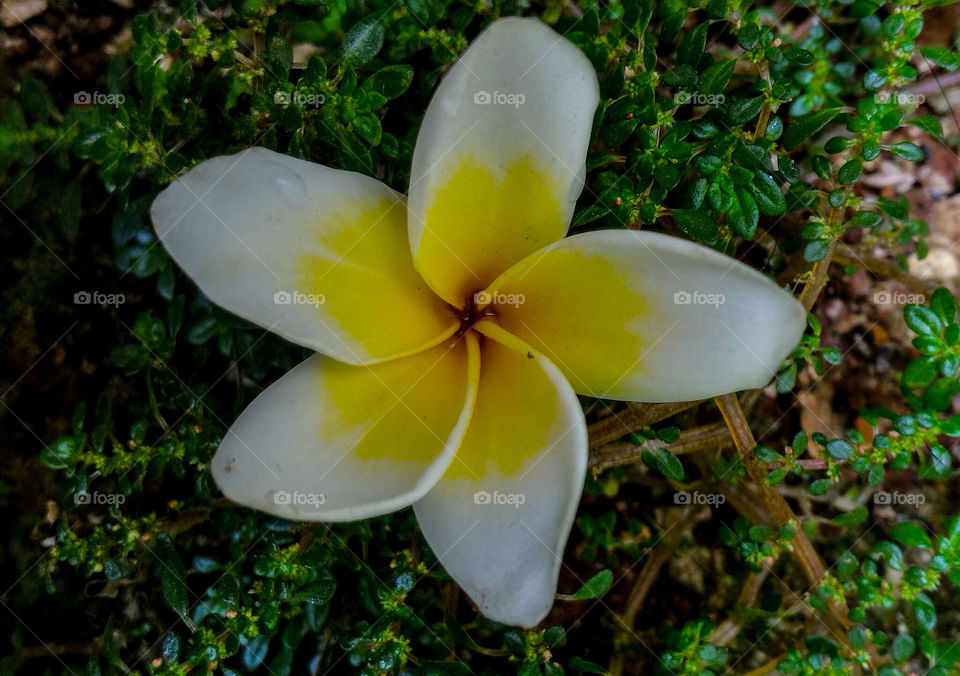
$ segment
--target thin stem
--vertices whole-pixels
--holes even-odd
[[[650,404],[629,403],[626,408],[590,425],[588,429],[591,449],[601,446],[642,428],[670,417],[678,413],[693,407],[701,402],[670,402],[672,403]]]
[[[765,481],[766,469],[761,461],[754,456],[753,452],[756,442],[736,395],[728,394],[714,398],[729,428],[741,460],[751,480],[759,490],[765,506],[779,526],[796,523],[797,518],[782,495]],[[794,526],[793,550],[800,562],[811,588],[817,586],[825,574],[825,568],[812,544],[802,529]],[[829,605],[832,618],[839,627],[839,635],[843,637],[850,624],[844,602],[830,601]]]
[[[668,443],[652,440],[639,444],[634,444],[627,442],[609,444],[591,453],[588,466],[596,474],[608,468],[630,464],[640,461],[644,451],[652,451],[657,448],[663,448],[676,455],[682,455],[720,448],[731,443],[729,433],[723,423],[718,422],[681,432],[676,442]]]

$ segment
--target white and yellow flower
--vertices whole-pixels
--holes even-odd
[[[565,236],[582,183],[599,85],[591,65],[575,46],[535,19],[499,19],[475,40],[439,86],[418,134],[407,199],[368,176],[317,165],[258,148],[200,163],[161,193],[151,209],[157,233],[171,255],[212,301],[317,353],[260,394],[229,430],[212,462],[213,477],[226,495],[236,502],[292,520],[333,521],[364,519],[413,505],[425,537],[446,569],[489,618],[530,627],[542,621],[553,603],[563,552],[581,494],[587,459],[587,433],[577,395],[652,402],[698,399],[766,384],[802,334],[805,312],[793,297],[755,270],[699,245],[659,234],[622,230]]]

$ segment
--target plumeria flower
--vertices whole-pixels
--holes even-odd
[[[412,505],[424,534],[439,560],[488,618],[528,628],[541,622],[553,604],[565,544],[576,513],[587,466],[587,430],[577,394],[609,399],[659,402],[700,399],[766,384],[802,335],[806,313],[792,296],[755,270],[692,242],[649,232],[610,229],[565,237],[584,180],[585,160],[599,96],[596,74],[580,50],[536,19],[507,18],[495,22],[474,41],[442,81],[425,115],[414,151],[408,199],[368,176],[320,166],[259,148],[202,162],[162,191],[151,209],[158,236],[174,259],[215,303],[316,353],[261,393],[231,427],[212,461],[212,476],[229,499],[274,515],[303,521],[346,521],[378,516]]]

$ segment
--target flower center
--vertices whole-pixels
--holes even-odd
[[[474,325],[482,319],[495,316],[493,309],[489,302],[483,304],[485,294],[478,291],[468,295],[463,310],[457,310],[461,325],[456,335],[461,336],[473,328]]]

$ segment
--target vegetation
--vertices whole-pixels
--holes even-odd
[[[805,0],[791,7],[734,0],[624,0],[611,2],[215,0],[132,8],[120,17],[129,28],[95,74],[75,76],[67,53],[57,75],[17,63],[0,103],[0,182],[5,223],[3,428],[5,440],[0,496],[4,527],[2,610],[3,673],[274,674],[760,674],[959,674],[960,506],[956,492],[960,327],[954,293],[908,274],[907,258],[926,255],[928,229],[904,196],[883,194],[863,180],[877,161],[923,162],[926,148],[957,145],[909,87],[921,75],[960,68],[960,52],[921,40],[925,17],[939,1]],[[308,353],[213,306],[174,266],[150,228],[148,206],[168,181],[203,159],[257,145],[376,177],[405,193],[416,132],[436,82],[473,37],[494,18],[519,13],[539,16],[582,49],[597,70],[602,96],[574,229],[652,228],[704,243],[762,269],[795,291],[809,311],[809,331],[769,389],[679,405],[628,405],[586,399],[593,470],[565,557],[558,602],[544,626],[530,632],[492,623],[476,612],[426,547],[410,510],[368,521],[327,526],[285,522],[233,505],[215,491],[207,465],[227,427],[251,399]],[[854,295],[844,281],[862,273],[903,284],[914,300],[878,319],[893,337],[884,346],[868,328],[852,336],[832,326],[823,298],[870,310],[891,301]],[[827,377],[854,382],[863,405],[838,397],[825,403],[842,423],[832,435],[804,424],[805,396]]]

